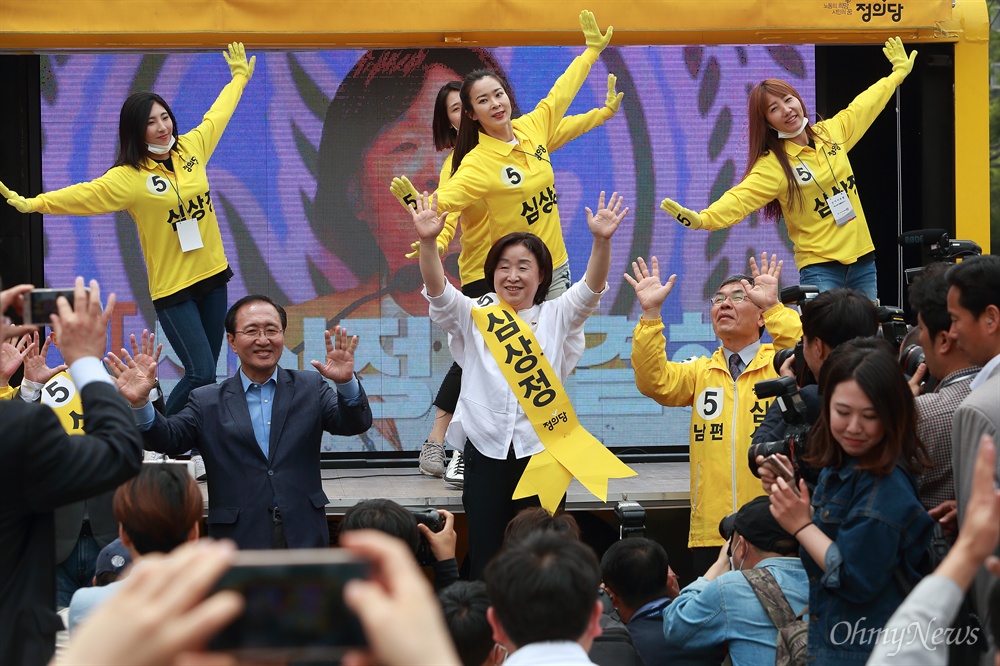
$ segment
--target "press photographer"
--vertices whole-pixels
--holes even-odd
[[[748,453],[748,463],[755,476],[761,477],[761,466],[768,466],[773,474],[784,477],[789,484],[795,486],[798,478],[805,478],[807,482],[814,485],[818,477],[818,471],[806,464],[803,459],[806,449],[808,433],[817,414],[810,421],[808,408],[793,377],[784,376],[775,379],[762,381],[755,384],[754,390],[758,398],[775,398],[774,403],[778,405],[786,428],[782,439],[771,441],[762,441],[752,444]],[[787,460],[791,463],[790,467],[784,465],[783,460]],[[778,454],[785,457],[777,460]]]
[[[803,305],[801,318],[803,330],[802,340],[796,348],[799,352],[786,358],[779,372],[791,377],[793,364],[803,362],[813,376],[818,376],[823,363],[834,348],[850,339],[877,335],[879,324],[876,308],[861,292],[846,288],[838,288],[820,293]],[[752,448],[764,443],[785,441],[789,425],[785,419],[780,405],[777,400],[769,407],[764,419],[753,435]],[[810,427],[818,418],[822,406],[817,384],[800,386],[798,393],[805,406],[807,423]],[[754,456],[765,491],[769,492],[776,477],[769,464],[760,468],[764,456]],[[785,465],[798,475],[793,463],[785,454],[777,453],[775,459]]]

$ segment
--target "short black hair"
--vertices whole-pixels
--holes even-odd
[[[801,322],[804,335],[811,339],[819,339],[832,349],[849,340],[860,337],[871,337],[876,335],[879,327],[878,314],[875,305],[861,292],[850,288],[840,287],[822,292],[806,303],[802,308]]]
[[[505,529],[503,542],[505,546],[522,542],[530,535],[540,532],[554,533],[567,538],[579,539],[581,530],[577,522],[573,516],[565,512],[559,512],[552,514],[542,507],[524,508],[510,521]]]
[[[534,256],[539,266],[540,276],[540,282],[533,301],[535,305],[541,304],[545,299],[551,286],[553,270],[552,258],[549,250],[543,241],[537,236],[528,232],[512,232],[497,240],[489,250],[484,266],[485,278],[490,289],[494,288],[494,274],[504,251],[508,246],[519,244],[528,249]]]
[[[951,265],[940,262],[936,262],[928,265],[915,277],[909,286],[908,293],[909,304],[915,313],[919,314],[928,333],[931,338],[935,337],[941,330],[947,332],[951,326],[951,319],[947,309],[947,297],[949,286],[946,274]]]
[[[255,302],[263,302],[271,305],[278,311],[283,331],[287,326],[287,315],[284,309],[269,297],[265,295],[257,294],[253,294],[242,297],[231,306],[226,315],[224,324],[226,332],[231,335],[235,335],[236,318],[239,310],[245,305]]]
[[[519,647],[542,641],[578,641],[587,628],[597,599],[600,582],[600,568],[596,556],[591,549],[580,541],[549,533],[538,533],[518,544],[506,547],[497,554],[487,567],[485,574],[487,588],[496,616],[511,641]]]
[[[666,551],[659,543],[647,538],[630,538],[617,541],[606,551],[601,561],[601,571],[604,584],[630,608],[637,609],[649,602],[667,596],[667,580],[669,561]]]
[[[374,529],[398,538],[405,541],[415,555],[419,547],[420,537],[416,520],[412,513],[397,503],[388,499],[372,499],[360,501],[345,512],[340,524],[340,533],[361,529]]]
[[[487,610],[490,605],[490,600],[485,583],[481,581],[458,581],[439,592],[438,597],[449,633],[456,648],[463,666],[481,666],[489,656],[494,644],[491,627],[487,619]]]
[[[1000,307],[1000,255],[983,255],[965,259],[948,270],[947,275],[949,286],[957,288],[959,292],[958,303],[978,318],[989,305]]]

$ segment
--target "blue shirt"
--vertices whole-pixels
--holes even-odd
[[[271,417],[276,386],[277,366],[270,377],[263,383],[252,382],[240,368],[239,375],[244,390],[251,421],[257,442],[264,456],[268,458]]]
[[[777,639],[777,630],[743,573],[739,571],[730,571],[711,581],[701,576],[681,591],[679,596],[663,610],[663,631],[667,645],[681,654],[691,651],[703,651],[728,645],[733,666],[774,664]],[[762,561],[754,568],[767,568],[775,578],[794,612],[799,615],[808,602],[809,584],[801,560],[791,557],[773,557]]]
[[[910,474],[898,465],[888,476],[882,477],[857,469],[857,458],[848,458],[840,469],[827,467],[822,470],[811,500],[814,512],[813,521],[833,542],[825,554],[825,573],[803,548],[801,556],[810,584],[810,627],[808,637],[808,653],[811,663],[839,664],[848,661],[864,663],[878,640],[878,632],[903,600],[904,595],[893,574],[898,566],[912,585],[918,582],[934,522],[919,501],[915,482]]]

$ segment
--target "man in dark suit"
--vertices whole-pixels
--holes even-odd
[[[73,308],[63,298],[58,301],[59,314],[53,317],[53,327],[59,337],[62,353],[81,398],[86,415],[85,435],[68,435],[50,407],[18,401],[0,401],[0,488],[4,489],[0,509],[0,532],[3,536],[3,546],[0,550],[0,619],[0,664],[47,664],[54,652],[55,633],[63,627],[55,611],[55,555],[53,509],[61,505],[81,500],[113,488],[137,473],[141,458],[140,438],[128,406],[115,389],[100,361],[106,347],[107,327],[115,296],[109,296],[107,309],[102,312],[98,283],[92,280],[88,296],[82,279],[78,277]],[[0,293],[0,313],[19,300],[32,286],[24,285]],[[6,332],[0,319],[0,340],[15,332],[11,326]]]
[[[195,447],[203,454],[209,480],[208,530],[212,537],[233,539],[242,549],[324,547],[330,545],[324,506],[329,502],[321,486],[320,445],[323,431],[338,435],[356,435],[370,428],[373,417],[366,396],[353,371],[357,337],[350,338],[339,325],[326,332],[326,361],[311,361],[318,372],[285,370],[277,365],[284,348],[285,311],[266,296],[251,295],[238,300],[228,311],[225,322],[228,342],[241,361],[241,369],[225,382],[192,390],[185,409],[169,418],[154,412],[147,399],[157,372],[152,338],[144,331],[141,348],[133,347],[134,359],[123,349],[123,360],[110,354],[108,360],[119,374],[118,387],[131,404],[147,449],[175,456]],[[335,382],[335,390],[325,379]]]

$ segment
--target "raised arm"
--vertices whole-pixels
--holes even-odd
[[[548,149],[550,153],[555,151],[576,138],[601,125],[617,113],[624,95],[616,90],[616,75],[609,73],[608,78],[608,88],[605,105],[591,110],[583,114],[563,117],[559,122],[554,134],[549,141]]]
[[[431,197],[426,193],[416,195],[414,208],[409,209],[419,240],[419,264],[422,277],[429,297],[439,296],[444,292],[446,281],[444,270],[437,248],[437,239],[443,228],[447,212],[438,215],[437,195]]]
[[[585,208],[588,226],[593,236],[592,249],[586,271],[586,283],[592,292],[599,293],[604,289],[610,267],[611,253],[611,238],[628,212],[628,207],[622,208],[622,198],[616,192],[612,194],[607,206],[605,206],[605,192],[601,191],[596,214],[593,213],[589,207]]]

